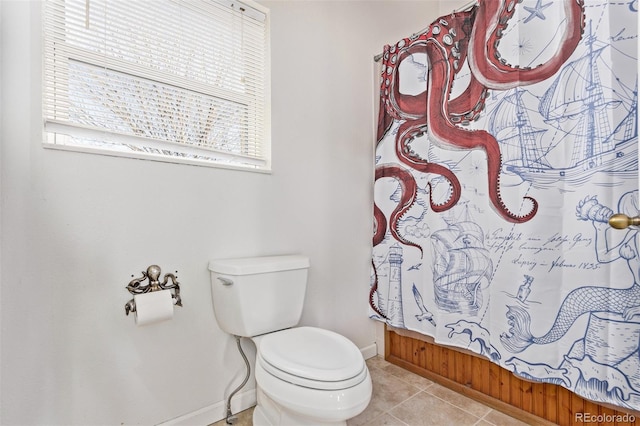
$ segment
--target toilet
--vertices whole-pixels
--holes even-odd
[[[253,416],[253,425],[345,425],[347,420],[361,413],[368,405],[372,392],[371,378],[361,352],[353,342],[338,333],[314,327],[296,327],[301,316],[306,288],[309,258],[298,255],[212,260],[209,264],[214,312],[220,328],[229,334],[253,339],[257,350],[255,372],[257,391],[257,404]]]

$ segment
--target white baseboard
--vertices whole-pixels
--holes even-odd
[[[377,355],[377,347],[376,343],[374,343],[370,345],[363,348],[360,348],[360,350],[365,360],[373,357]]]
[[[159,424],[158,426],[190,426],[199,425],[206,426],[226,418],[226,400],[208,406],[168,421]],[[232,398],[231,409],[234,414],[243,411],[256,405],[256,388],[246,390],[237,394]]]

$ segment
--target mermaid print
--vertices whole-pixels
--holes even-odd
[[[539,337],[533,336],[530,331],[531,318],[528,312],[520,306],[510,304],[506,315],[511,326],[508,332],[501,335],[500,339],[504,347],[511,352],[518,353],[533,344],[548,344],[556,341],[564,336],[578,318],[587,313],[604,312],[622,315],[627,321],[640,313],[640,281],[638,277],[640,264],[639,255],[639,234],[637,229],[626,229],[620,242],[612,246],[609,234],[617,232],[608,226],[607,219],[613,214],[613,210],[598,203],[596,197],[587,197],[577,207],[576,214],[579,220],[590,221],[595,229],[596,255],[599,263],[608,263],[620,260],[626,261],[632,278],[632,283],[626,290],[607,287],[589,286],[580,287],[570,292],[563,302],[551,328],[547,333]],[[621,198],[617,210],[629,216],[637,216],[640,207],[638,203],[638,190],[625,193]]]

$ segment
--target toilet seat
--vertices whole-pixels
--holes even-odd
[[[257,362],[255,370],[255,377],[257,385],[257,396],[258,404],[254,413],[254,420],[257,412],[265,414],[271,421],[253,424],[286,425],[341,425],[346,426],[346,420],[360,414],[369,404],[372,394],[372,383],[367,369],[365,379],[355,386],[340,390],[322,390],[309,388],[292,384],[280,379],[265,371],[261,364]]]
[[[290,374],[266,362],[263,358],[259,356],[258,361],[261,367],[268,373],[277,378],[296,385],[312,389],[323,390],[343,390],[357,385],[367,378],[367,369],[363,368],[360,373],[353,377],[345,380],[337,381],[324,381],[314,380]]]
[[[300,327],[285,330],[261,336],[259,340],[257,361],[266,372],[284,381],[307,388],[323,390],[337,390],[346,389],[357,385],[368,377],[366,365],[359,349],[347,338],[331,331],[312,327]]]

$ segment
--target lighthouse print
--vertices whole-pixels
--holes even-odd
[[[403,318],[402,295],[401,282],[401,265],[403,261],[402,255],[403,249],[397,243],[389,248],[389,288],[387,309],[388,322],[391,326],[404,328],[405,326]]]

